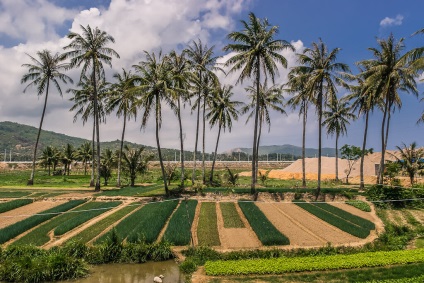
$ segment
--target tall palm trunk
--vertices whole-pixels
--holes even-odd
[[[257,155],[256,164],[256,173],[255,171],[256,176],[258,176],[259,170],[259,150],[261,134],[262,130],[263,118],[263,113],[260,113],[259,126],[258,139],[256,147],[256,157]],[[256,179],[256,184],[257,182],[257,177]],[[263,112],[262,110],[261,112]]]
[[[254,133],[253,146],[252,167],[251,193],[253,194],[257,193],[256,192],[255,186],[257,178],[256,163],[257,156],[256,155],[257,140],[258,128],[259,109],[260,89],[260,59],[258,56],[257,60],[257,64],[256,68],[257,72],[256,81],[256,97],[255,116]]]
[[[96,120],[94,116],[93,118],[93,124],[92,141],[92,155],[91,166],[92,166],[90,183],[90,187],[94,187],[95,183],[94,181],[95,171],[95,151],[96,153],[95,146],[95,138]]]
[[[338,175],[338,144],[339,134],[337,131],[336,136],[336,153],[335,168],[336,166],[335,171],[336,174],[335,179],[337,181],[339,180]]]
[[[365,126],[364,135],[362,148],[362,152],[360,166],[360,189],[364,189],[364,164],[365,152],[367,136],[368,126],[369,114],[369,110],[366,111]]]
[[[183,133],[182,126],[181,111],[180,98],[178,98],[177,102],[178,104],[177,115],[179,123],[180,141],[180,145],[181,163],[181,186],[184,187],[185,174],[184,169],[184,148]]]
[[[215,163],[217,154],[217,150],[219,142],[221,129],[222,126],[220,122],[219,124],[219,128],[218,133],[217,140],[214,153],[212,166],[211,170],[210,181],[211,185],[213,181],[213,175]]]
[[[100,145],[99,130],[99,121],[98,100],[97,88],[96,79],[96,69],[95,58],[93,58],[93,69],[92,78],[94,94],[94,113],[96,124],[96,146],[97,150],[96,155],[96,163],[97,167],[96,170],[96,174],[95,191],[100,191]]]
[[[121,185],[120,176],[121,170],[122,154],[123,150],[124,138],[126,126],[126,121],[127,113],[125,109],[124,111],[124,121],[122,134],[121,138],[120,149],[118,159],[118,164],[117,181],[117,187],[120,187]]]
[[[381,136],[382,150],[380,163],[379,172],[377,180],[378,185],[379,184],[383,184],[384,165],[385,149],[385,124],[387,116],[388,106],[388,100],[386,99],[385,107],[383,115],[383,118],[381,132]]]
[[[156,139],[158,152],[161,169],[164,183],[166,196],[169,196],[169,191],[167,181],[167,177],[165,171],[161,153],[161,150],[159,138],[159,123],[160,119],[159,114],[160,102],[158,94],[156,97],[156,114],[155,112],[156,118]]]
[[[317,101],[318,105],[318,121],[319,125],[318,130],[319,128],[319,132],[318,157],[318,177],[317,192],[316,199],[317,199],[320,193],[321,189],[321,168],[322,160],[321,156],[322,152],[322,112],[323,104],[322,106],[323,94],[323,88],[321,83],[320,85],[319,92]]]
[[[202,130],[203,128],[202,147],[202,181],[204,185],[206,181],[205,170],[205,128],[206,116],[205,118],[206,112],[206,99],[204,96],[203,103],[203,125]]]
[[[35,167],[37,152],[38,145],[42,127],[43,122],[46,108],[49,90],[49,84],[50,80],[47,80],[46,92],[44,104],[42,114],[38,131],[37,136],[36,142],[33,155],[32,170],[30,178],[27,183],[27,185],[33,185],[34,181]]]
[[[302,140],[302,187],[306,187],[306,173],[305,154],[306,136],[306,124],[307,118],[306,105],[306,101],[303,101],[304,105],[303,116],[303,121]]]
[[[199,127],[200,117],[200,97],[201,95],[199,91],[198,103],[197,116],[196,132],[195,143],[195,147],[193,155],[193,166],[192,181],[193,186],[195,182],[196,172],[196,157],[198,142]]]

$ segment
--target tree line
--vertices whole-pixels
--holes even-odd
[[[394,110],[402,106],[401,93],[409,93],[418,96],[416,79],[423,68],[423,47],[405,52],[404,38],[396,40],[392,34],[386,39],[377,39],[377,47],[369,48],[372,58],[355,63],[359,71],[354,75],[348,65],[338,61],[339,48],[329,49],[321,39],[296,54],[298,64],[290,70],[287,84],[275,84],[279,67],[287,68],[287,60],[281,53],[285,50],[297,51],[288,41],[277,38],[278,27],[250,13],[247,20],[241,20],[242,28],[227,35],[228,43],[222,50],[233,55],[223,64],[218,64],[214,46],[210,47],[199,39],[192,41],[182,52],[172,51],[167,54],[144,51],[144,59],[137,64],[114,75],[114,83],[106,80],[104,65],[111,67],[113,58],[119,59],[119,54],[109,46],[114,42],[114,38],[106,32],[89,26],[80,26],[82,33],[69,32],[70,43],[64,47],[64,53],[53,54],[48,50],[37,51],[37,58],[29,55],[32,63],[22,65],[29,70],[21,79],[22,83],[29,83],[24,91],[31,86],[36,86],[38,95],[45,94],[45,100],[35,147],[32,170],[28,185],[33,185],[37,147],[51,83],[62,96],[61,83],[73,83],[72,79],[63,72],[80,67],[81,73],[77,87],[66,90],[73,95],[71,111],[75,111],[74,120],[80,119],[85,123],[92,120],[93,129],[92,138],[93,161],[96,165],[95,190],[100,190],[101,163],[99,133],[99,123],[106,123],[106,116],[115,112],[123,121],[120,149],[118,155],[118,169],[117,186],[121,185],[120,178],[126,122],[141,115],[141,126],[145,128],[151,117],[154,121],[157,149],[164,183],[165,193],[170,194],[161,150],[159,133],[162,123],[162,109],[167,104],[178,118],[180,149],[184,154],[184,138],[181,112],[187,104],[196,117],[195,149],[193,155],[194,166],[191,180],[194,185],[198,149],[201,145],[202,183],[212,181],[217,149],[221,132],[231,131],[233,121],[243,114],[254,120],[251,191],[255,194],[258,172],[258,152],[263,126],[271,126],[270,110],[284,114],[287,107],[298,110],[303,122],[302,148],[303,172],[302,184],[306,186],[305,169],[305,154],[306,124],[311,107],[315,108],[318,125],[318,175],[317,196],[321,187],[322,128],[326,128],[328,134],[335,136],[337,155],[339,137],[347,133],[347,126],[357,115],[366,117],[362,152],[365,153],[369,114],[378,109],[383,113],[381,132],[381,148],[382,154],[378,182],[382,184],[386,149],[391,120]],[[245,88],[249,103],[233,100],[233,86],[221,84],[217,75],[220,71],[226,74],[237,73],[237,85],[249,80],[252,84]],[[211,175],[205,176],[205,136],[206,123],[218,129]],[[187,156],[181,155],[181,185],[184,186],[184,162]],[[339,98],[337,85],[347,89],[349,94]],[[363,167],[364,153],[361,157],[361,187],[363,187]],[[283,93],[289,94],[290,98],[285,102]],[[338,175],[336,158],[336,180]],[[424,113],[420,120],[424,120]]]

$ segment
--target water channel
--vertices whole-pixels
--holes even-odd
[[[170,261],[158,262],[149,262],[141,264],[110,264],[91,266],[90,271],[90,275],[86,278],[79,279],[75,280],[61,281],[63,283],[67,283],[71,282],[76,283],[148,283],[146,282],[152,283],[154,277],[161,274],[164,275],[163,282],[165,283],[169,282],[176,283],[185,283],[184,279],[179,270],[179,268],[175,261],[169,260]]]

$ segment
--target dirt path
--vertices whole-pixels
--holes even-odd
[[[309,229],[300,223],[297,219],[301,218],[304,216],[297,214],[297,217],[294,217],[285,211],[293,209],[293,204],[287,203],[257,203],[257,205],[266,216],[277,229],[282,233],[289,238],[291,246],[297,246],[301,247],[308,246],[323,246],[327,242],[325,238],[318,235],[320,234],[315,234]]]
[[[181,201],[180,200],[178,204],[175,208],[167,220],[164,226],[158,236],[156,240],[157,243],[159,243],[162,239],[169,224],[169,222],[173,215],[179,207],[181,205]]]
[[[216,210],[217,214],[217,222],[219,235],[222,248],[226,248],[230,249],[235,248],[257,248],[261,246],[261,243],[252,229],[244,228],[225,228],[221,209],[220,202],[217,202]],[[247,222],[247,224],[242,220],[246,227],[251,227]],[[237,203],[235,207],[238,207]]]
[[[60,245],[64,243],[81,232],[86,229],[112,214],[129,204],[128,202],[124,203],[115,207],[84,223],[72,230],[66,233],[61,236],[57,237],[54,236],[54,231],[49,232],[50,240],[50,241],[44,245],[43,244],[43,248],[49,249],[51,247]]]
[[[193,238],[193,242],[194,246],[197,246],[198,244],[197,230],[198,226],[200,213],[201,203],[202,202],[198,201],[195,212],[194,218],[191,229],[191,233]]]
[[[48,201],[41,200],[43,201],[37,201],[32,203],[0,214],[0,229],[8,226],[41,212],[59,205],[65,203],[65,201],[54,201],[46,200]]]

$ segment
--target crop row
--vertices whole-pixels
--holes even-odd
[[[116,222],[134,210],[139,207],[139,205],[129,204],[110,215],[97,222],[88,228],[82,231],[75,236],[70,239],[70,241],[75,241],[75,240],[79,242],[86,243],[93,239],[103,231]]]
[[[354,236],[361,238],[365,238],[370,234],[370,230],[353,224],[327,211],[322,209],[317,206],[310,203],[296,201],[295,204],[312,214],[326,222]]]
[[[15,199],[17,200],[7,201],[9,202],[0,203],[0,213],[3,213],[14,209],[31,203],[34,201],[31,199]]]
[[[85,202],[84,200],[72,200],[66,203],[65,203],[44,211],[38,214],[22,220],[4,228],[0,229],[0,245],[6,242],[24,232],[52,218],[81,204]]]
[[[219,261],[208,261],[205,265],[206,274],[214,276],[221,275],[238,275],[261,274],[281,274],[289,272],[318,271],[359,268],[385,266],[399,264],[406,264],[424,262],[424,249],[418,249],[414,250],[409,250],[377,252],[370,252],[345,255],[314,256],[289,258],[285,257],[270,259],[257,259],[241,260]]]
[[[63,227],[72,227],[67,224],[78,223],[82,224],[84,222],[80,222],[80,219],[85,221],[89,220],[84,215],[93,215],[91,211],[87,210],[96,209],[93,212],[101,213],[106,210],[96,210],[100,207],[104,207],[110,204],[106,202],[88,202],[75,209],[57,216],[51,220],[37,227],[33,230],[21,238],[14,242],[14,245],[23,244],[32,244],[37,246],[41,246],[45,244],[50,241],[49,232],[55,229],[64,225]],[[116,204],[116,202],[111,202],[112,204]]]
[[[239,205],[250,225],[256,234],[263,245],[289,245],[290,243],[289,239],[278,230],[274,226],[267,218],[259,208],[252,202],[238,202]]]
[[[214,202],[202,202],[200,208],[199,223],[197,228],[197,232],[198,244],[202,246],[218,246],[221,244],[220,242],[217,224],[216,203]]]
[[[407,278],[395,279],[379,280],[375,280],[364,282],[367,283],[411,283],[424,282],[424,275],[422,275],[420,276],[413,277]]]
[[[143,240],[148,243],[154,242],[157,238],[167,219],[168,219],[172,212],[178,204],[178,200],[174,200],[168,201],[147,204],[124,219],[116,225],[115,230],[120,240],[126,239],[129,242],[136,242],[140,240]],[[111,230],[96,240],[96,244],[104,242],[113,235]]]
[[[177,209],[172,216],[170,220],[167,228],[164,234],[164,240],[169,242],[177,246],[183,246],[189,244],[192,236],[191,233],[191,228],[197,204],[198,204],[197,200],[184,200]]]
[[[225,229],[226,228],[244,228],[245,226],[241,219],[239,214],[238,213],[234,202],[221,202],[220,205]]]
[[[369,204],[363,201],[359,200],[348,200],[350,201],[346,201],[346,204],[353,206],[355,206],[354,207],[366,212],[371,212],[371,208]]]

